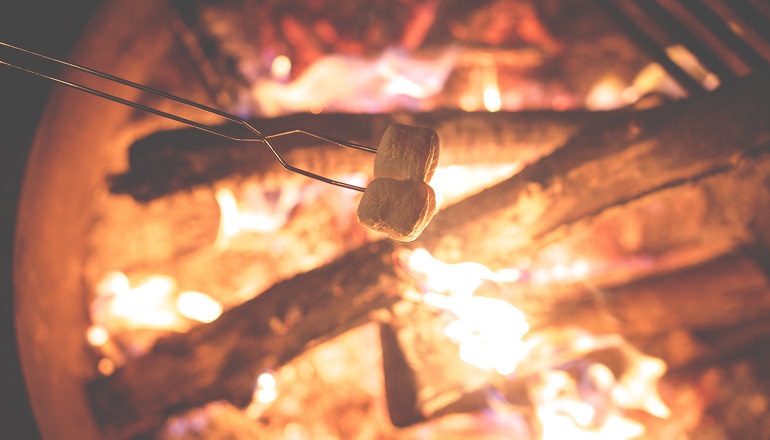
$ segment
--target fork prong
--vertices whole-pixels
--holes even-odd
[[[365,188],[328,178],[293,166],[287,163],[272,144],[269,139],[280,137],[295,133],[302,133],[341,146],[360,150],[376,154],[376,149],[366,146],[334,138],[308,129],[294,128],[266,136],[242,118],[211,107],[96,70],[87,67],[53,58],[0,41],[0,46],[44,60],[119,84],[131,88],[139,90],[215,115],[242,126],[252,133],[253,137],[239,137],[231,135],[217,127],[200,123],[193,120],[135,102],[100,90],[54,76],[43,73],[38,70],[21,66],[16,63],[0,60],[0,64],[23,71],[30,74],[106,99],[166,118],[170,119],[200,130],[236,141],[263,142],[270,150],[282,166],[287,170],[336,186],[363,192]]]
[[[0,41],[0,45],[12,50],[18,54],[25,54],[63,67],[70,68],[107,81],[155,95],[222,118],[240,125],[250,131],[253,136],[245,137],[234,136],[215,127],[197,122],[193,120],[140,104],[100,90],[40,72],[39,70],[0,60],[0,64],[17,69],[80,91],[84,92],[172,120],[206,132],[237,141],[262,141],[263,137],[261,133],[241,118],[211,107],[180,97],[100,71],[74,63],[54,58]]]
[[[338,145],[343,147],[355,149],[371,153],[377,153],[375,148],[338,139],[309,129],[295,127],[293,128],[289,128],[276,133],[268,134],[264,136],[267,139],[275,138],[288,135],[300,133]]]
[[[263,141],[272,152],[284,168],[288,170],[320,181],[332,185],[362,192],[364,192],[365,188],[344,182],[335,180],[318,174],[295,167],[286,162],[275,147],[271,143],[269,138],[266,137]],[[278,133],[275,135],[280,135],[285,133]]]

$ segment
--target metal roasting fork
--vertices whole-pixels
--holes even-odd
[[[270,140],[293,134],[302,134],[344,147],[376,154],[376,148],[369,147],[338,139],[305,128],[292,128],[269,134],[264,134],[241,118],[217,109],[143,85],[83,66],[50,57],[0,41],[1,46],[29,55],[86,73],[113,82],[183,104],[243,126],[250,132],[250,136],[235,136],[227,133],[217,127],[204,124],[170,113],[116,96],[102,91],[53,76],[0,59],[0,64],[26,72],[87,93],[179,122],[191,127],[213,134],[236,141],[247,142],[262,142],[268,147],[283,167],[288,170],[329,184],[362,192],[365,188],[325,177],[293,166],[287,163],[276,149]]]
[[[735,81],[747,72],[754,75],[770,73],[770,27],[770,6],[760,7],[761,0],[599,0],[598,3],[632,41],[662,67],[690,96],[704,92],[707,88],[672,59],[661,42],[661,38],[666,38],[683,46],[698,59],[702,66],[717,77],[721,86]]]

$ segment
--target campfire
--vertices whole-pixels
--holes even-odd
[[[278,2],[171,2],[157,15],[169,35],[154,57],[176,62],[175,70],[147,73],[155,85],[236,112],[267,133],[299,126],[375,147],[389,123],[434,128],[442,141],[439,163],[432,184],[440,210],[417,241],[402,244],[362,227],[355,219],[361,194],[286,172],[264,146],[239,143],[164,122],[151,115],[131,114],[114,137],[116,151],[104,164],[78,272],[85,291],[83,344],[87,344],[90,371],[83,387],[99,431],[107,438],[437,439],[442,438],[602,439],[761,438],[767,434],[768,381],[765,376],[770,298],[768,238],[770,234],[770,122],[767,71],[727,56],[729,75],[714,67],[686,43],[671,41],[661,50],[691,80],[683,81],[665,63],[650,56],[621,14],[640,14],[636,2],[608,2],[499,0],[475,3],[431,1],[355,3],[335,11],[324,0],[297,9]],[[299,134],[280,145],[287,163],[364,188],[372,181],[372,154],[342,149]],[[706,7],[730,17],[767,64],[770,47],[750,21],[718,0]],[[695,19],[676,1],[660,1],[666,12]],[[749,1],[760,13],[770,15],[768,8]],[[253,27],[250,16],[269,17]]]

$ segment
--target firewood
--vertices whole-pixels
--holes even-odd
[[[644,111],[612,113],[612,117],[587,127],[555,152],[524,168],[521,172],[497,185],[465,199],[437,215],[416,244],[432,251],[442,249],[441,258],[447,262],[460,257],[495,267],[505,266],[518,257],[518,250],[559,227],[596,214],[608,207],[619,205],[659,189],[728,169],[740,159],[768,147],[770,139],[770,108],[765,104],[770,97],[770,85],[764,77],[756,77],[706,95]]]
[[[256,127],[268,133],[299,126],[357,143],[374,146],[378,145],[387,126],[394,122],[436,129],[442,138],[440,165],[492,163],[528,163],[554,150],[590,121],[605,117],[584,112],[471,113],[447,111],[434,113],[394,115],[304,114],[271,119],[249,121]],[[127,194],[143,202],[202,185],[209,185],[229,177],[260,177],[266,180],[285,178],[289,172],[282,168],[270,151],[261,143],[234,142],[192,129],[184,129],[154,134],[138,141],[129,148],[129,170],[111,177],[110,188],[113,194]],[[296,136],[276,145],[289,164],[323,175],[337,175],[362,171],[371,176],[374,156],[355,152],[305,136]],[[236,126],[232,133],[241,133]]]
[[[762,173],[768,160],[750,157],[769,148],[770,135],[769,85],[758,78],[703,97],[644,112],[619,112],[573,139],[570,143],[504,182],[441,211],[417,242],[402,247],[424,247],[445,259],[476,260],[496,268],[509,264],[528,247],[544,249],[548,234],[662,190],[685,188],[689,181],[700,181],[707,189],[709,177],[741,180],[741,175],[758,188],[746,206],[754,202],[768,204],[767,185]],[[161,343],[150,354],[129,362],[112,376],[90,383],[95,413],[109,435],[119,439],[155,429],[171,414],[217,399],[225,399],[239,406],[248,403],[256,373],[264,369],[278,367],[309,347],[366,321],[368,311],[394,304],[404,284],[395,273],[391,260],[396,243],[382,240],[352,252],[327,265],[277,284],[252,300],[223,314],[218,320]],[[767,231],[752,231],[754,225],[768,225],[766,220],[743,216],[736,220],[757,236],[770,236]],[[636,288],[640,295],[650,295],[649,304],[673,293],[641,285]],[[717,197],[718,210],[744,186],[735,185],[731,191]],[[735,243],[752,239],[750,235],[729,241]],[[626,314],[630,322],[645,316]],[[734,164],[746,164],[749,173]],[[722,303],[717,294],[713,307]],[[657,275],[641,271],[639,275]]]
[[[438,418],[446,414],[466,412],[488,408],[484,388],[490,376],[488,372],[466,363],[459,358],[457,344],[446,337],[443,331],[452,320],[451,316],[429,308],[414,305],[407,311],[403,311],[391,322],[380,325],[385,391],[391,420],[394,426],[405,427],[429,419]]]
[[[564,225],[516,250],[518,254],[527,256],[530,262],[529,272],[534,277],[541,276],[541,282],[517,287],[516,292],[506,297],[530,314],[550,313],[557,304],[612,296],[615,288],[646,277],[656,276],[703,264],[741,249],[767,249],[767,243],[760,238],[770,232],[764,207],[770,203],[770,187],[763,177],[770,174],[770,153],[766,152],[744,159],[727,170],[662,189]],[[577,275],[564,271],[576,263],[582,266],[585,274]],[[760,262],[768,259],[759,256],[753,259]],[[748,274],[743,287],[751,284]],[[704,277],[704,283],[713,283]]]
[[[599,294],[579,301],[558,305],[549,311],[548,321],[573,324],[602,333],[618,332],[630,337],[649,336],[676,330],[697,330],[734,327],[742,323],[770,316],[770,281],[755,258],[745,251],[740,249],[696,266],[602,290]]]
[[[395,274],[390,256],[394,248],[393,242],[382,241],[359,249],[328,265],[276,284],[256,298],[226,312],[215,322],[192,329],[188,333],[160,341],[147,356],[129,362],[111,376],[93,381],[89,387],[95,415],[102,424],[108,438],[126,439],[157,428],[172,414],[216,400],[223,399],[244,407],[251,399],[255,377],[259,372],[278,367],[310,347],[368,321],[368,313],[375,309],[390,306],[401,298],[399,290],[403,285]]]
[[[770,155],[766,153],[757,158],[747,159],[733,169],[658,191],[566,226],[545,236],[519,251],[530,258],[534,267],[544,263],[548,269],[554,265],[553,256],[568,269],[571,257],[577,256],[598,268],[578,277],[567,273],[542,284],[523,282],[500,289],[489,287],[480,289],[477,294],[505,299],[524,311],[533,332],[557,326],[576,326],[595,333],[619,333],[632,340],[649,346],[648,350],[672,365],[686,363],[689,369],[696,364],[703,368],[715,364],[713,351],[684,353],[654,342],[670,332],[693,334],[705,330],[735,327],[770,317],[770,273],[767,269],[768,252],[756,243],[758,217],[753,208],[770,203],[770,186],[761,182],[770,172]],[[448,318],[418,309],[397,319],[405,323],[395,330],[395,343],[383,344],[386,379],[399,384],[398,392],[386,393],[394,423],[420,420],[415,414],[425,417],[436,417],[485,386],[482,372],[460,362],[455,345],[442,335]],[[761,336],[770,337],[767,325],[755,328],[740,340],[731,344],[718,343],[720,355],[735,356]],[[395,373],[388,374],[388,359],[404,358],[412,379],[402,384]],[[413,400],[417,402],[417,410],[403,412]]]

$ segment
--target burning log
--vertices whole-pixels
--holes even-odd
[[[714,211],[733,206],[731,214],[752,206],[768,206],[767,158],[752,159],[751,155],[768,150],[770,138],[770,115],[765,104],[770,96],[770,86],[757,79],[706,96],[643,112],[624,111],[608,114],[605,120],[571,140],[565,147],[529,166],[514,177],[442,211],[414,246],[425,247],[449,261],[456,250],[462,249],[461,258],[499,267],[554,242],[561,229],[600,217],[615,208],[671,191],[686,191],[691,180],[703,186]],[[394,304],[403,285],[390,262],[397,244],[381,241],[351,252],[335,262],[273,286],[258,297],[227,312],[216,321],[160,343],[150,354],[130,362],[111,376],[93,382],[90,387],[96,413],[107,433],[119,439],[157,428],[170,414],[220,398],[242,406],[248,402],[257,372],[279,366],[309,347],[366,321],[369,311]],[[756,295],[766,295],[767,280],[748,260],[739,256],[721,271],[708,270],[710,266],[693,269],[708,284],[711,275],[724,282],[713,284],[734,292],[733,273],[750,273]],[[766,211],[758,217],[742,216],[734,220],[744,228],[706,229],[724,233],[728,237],[712,237],[733,244],[769,237]],[[660,280],[627,285],[628,292],[637,292],[651,304],[660,304],[673,293],[656,288],[671,283],[674,287],[689,283],[695,275],[685,271]],[[625,314],[626,323],[642,332],[645,316]],[[712,190],[729,181],[741,182],[719,196]],[[732,206],[731,201],[748,186],[757,190]],[[681,312],[660,306],[659,321]],[[618,291],[617,308],[635,294]],[[718,291],[712,307],[720,308],[726,291]],[[735,249],[722,247],[708,255],[716,258]],[[684,321],[680,325],[708,325],[707,321]],[[740,311],[719,322],[720,326],[733,321]],[[655,275],[640,269],[635,277]],[[698,264],[704,260],[692,259],[687,264]],[[730,237],[736,230],[747,235]],[[753,307],[750,300],[739,305]],[[734,164],[743,163],[749,171]],[[601,231],[586,227],[583,231]],[[684,228],[672,228],[682,234]]]
[[[529,163],[557,148],[589,122],[605,116],[583,112],[470,113],[448,111],[435,113],[400,115],[303,114],[267,120],[251,121],[254,126],[268,133],[299,126],[326,133],[339,138],[366,145],[378,145],[387,126],[395,122],[437,129],[443,139],[440,165],[492,163]],[[249,176],[283,180],[288,172],[282,168],[270,151],[261,144],[234,142],[192,129],[156,133],[137,142],[129,148],[129,170],[112,178],[111,191],[116,194],[127,194],[143,202],[202,185],[209,185],[224,178]],[[301,141],[278,147],[289,164],[323,175],[336,175],[355,172],[372,173],[372,155],[351,153],[316,139],[297,136]]]
[[[749,159],[735,169],[659,191],[632,202],[608,209],[589,219],[576,222],[519,251],[547,269],[545,279],[518,283],[500,292],[488,288],[478,292],[482,295],[504,298],[526,313],[528,322],[535,331],[554,326],[576,326],[598,334],[621,334],[639,341],[649,341],[668,332],[689,332],[740,326],[749,321],[766,319],[770,314],[770,276],[766,266],[767,252],[755,244],[759,230],[752,227],[762,222],[763,213],[754,214],[754,206],[765,206],[770,198],[770,187],[758,184],[770,171],[770,157],[764,152],[761,160]],[[442,335],[441,329],[448,323],[439,315],[420,319],[401,319],[411,324],[400,328],[395,337],[404,352],[412,379],[407,383],[393,379],[387,359],[399,359],[399,345],[383,342],[386,378],[398,384],[398,391],[388,395],[399,403],[388,404],[395,423],[406,423],[431,414],[439,414],[470,398],[460,390],[476,391],[484,386],[483,375],[468,365],[463,367],[451,342],[441,336],[425,337],[432,332]],[[671,365],[693,361],[703,365],[703,360],[655,346],[659,356]],[[734,354],[767,333],[752,335],[728,346],[723,344],[719,355]],[[576,255],[591,262],[580,275],[571,273],[570,258]],[[558,262],[546,261],[554,248],[569,251],[556,256]],[[435,365],[453,365],[449,373],[437,374]],[[477,402],[476,408],[483,408],[487,404]]]
[[[466,199],[436,216],[417,244],[430,250],[450,247],[438,258],[450,262],[460,256],[465,260],[476,261],[491,267],[503,267],[515,261],[521,249],[560,227],[594,215],[609,207],[617,206],[658,190],[728,169],[743,157],[768,148],[770,137],[770,114],[765,103],[770,96],[770,88],[764,78],[756,77],[713,93],[645,111],[622,111],[609,114],[607,119],[587,127],[552,154],[527,167],[510,179]]]
[[[127,364],[111,376],[99,379],[90,384],[94,412],[102,423],[109,438],[128,438],[155,429],[174,413],[216,400],[223,399],[244,407],[251,399],[255,378],[259,372],[278,367],[310,347],[368,321],[368,314],[374,309],[388,307],[400,299],[400,283],[394,271],[391,256],[395,244],[383,241],[359,249],[328,265],[276,284],[256,298],[226,312],[215,322],[195,328],[187,333],[159,342],[150,354]]]
[[[746,249],[768,249],[764,237],[768,233],[767,211],[756,207],[765,206],[770,198],[770,190],[762,177],[770,173],[770,158],[766,151],[757,156],[745,159],[727,170],[663,189],[557,228],[517,250],[531,259],[534,272],[547,269],[540,282],[518,288],[516,294],[508,298],[532,316],[545,311],[547,315],[560,303],[588,298],[603,303],[609,297],[615,298],[615,289],[622,285],[621,292],[637,279],[673,273],[735,253],[744,254]],[[667,291],[689,290],[700,283],[715,283],[721,272],[715,269],[710,276],[683,278],[679,289],[673,281]],[[759,269],[736,285],[741,289],[761,284],[763,276]],[[577,262],[584,267],[578,277],[567,268]],[[661,321],[643,327],[648,330],[668,327]],[[709,291],[708,285],[702,285],[700,291]],[[670,322],[673,326],[683,318],[677,318]],[[758,256],[753,259],[760,263],[764,257]],[[605,289],[597,298],[596,289]],[[629,328],[627,324],[622,331],[637,331]],[[709,322],[715,324],[716,315]]]
[[[558,305],[549,311],[549,322],[574,323],[583,328],[601,333],[616,332],[633,337],[650,336],[675,330],[696,330],[733,327],[756,319],[770,317],[770,279],[754,256],[744,250],[739,250],[699,265],[636,281],[612,288],[603,289],[600,296]]]

